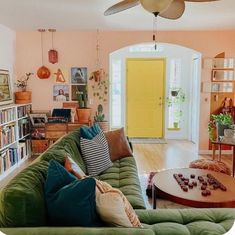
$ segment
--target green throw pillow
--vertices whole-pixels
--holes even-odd
[[[83,125],[80,129],[80,135],[82,138],[91,140],[92,139],[98,134],[99,134],[101,130],[98,124],[96,122],[94,125],[90,127],[84,126]]]
[[[71,174],[59,163],[52,159],[49,164],[48,173],[44,189],[50,224],[56,226],[80,226],[93,227],[101,225],[99,218],[96,212],[95,191],[96,184],[95,179],[91,178],[87,178],[83,180],[77,180],[77,178]]]

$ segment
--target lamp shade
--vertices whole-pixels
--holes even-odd
[[[48,55],[49,61],[50,63],[54,64],[58,62],[58,52],[56,50],[52,49],[48,51]]]
[[[140,2],[144,9],[152,13],[159,13],[164,10],[168,8],[167,7],[171,4],[173,0],[140,0]]]
[[[37,70],[37,74],[38,78],[43,79],[48,79],[50,76],[50,71],[47,67],[43,66],[42,66]]]

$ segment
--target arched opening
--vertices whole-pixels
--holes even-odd
[[[198,146],[199,132],[200,81],[201,79],[201,54],[198,52],[188,48],[173,44],[163,43],[158,43],[156,51],[153,43],[142,43],[144,44],[133,45],[120,49],[110,54],[110,107],[110,122],[112,128],[125,127],[127,130],[127,102],[128,98],[127,89],[127,73],[128,65],[127,61],[130,59],[139,59],[143,60],[154,59],[162,59],[165,61],[164,74],[164,90],[162,99],[163,111],[161,115],[163,116],[163,124],[162,122],[163,134],[161,137],[168,139],[182,139],[192,141]],[[144,89],[146,81],[143,77],[143,89]]]

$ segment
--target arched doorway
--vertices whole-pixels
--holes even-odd
[[[126,127],[127,121],[127,79],[128,59],[140,59],[144,60],[156,58],[165,60],[164,94],[163,101],[164,110],[163,114],[163,137],[167,139],[183,139],[192,141],[198,145],[199,133],[200,80],[201,78],[201,54],[198,52],[188,48],[173,44],[159,43],[156,51],[153,43],[144,43],[130,46],[118,50],[110,54],[110,79],[111,83],[110,92],[110,122],[112,128]],[[173,90],[175,90],[181,93],[176,99]]]

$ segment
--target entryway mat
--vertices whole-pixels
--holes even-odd
[[[167,144],[167,141],[165,139],[161,138],[130,138],[130,141],[134,144]]]

